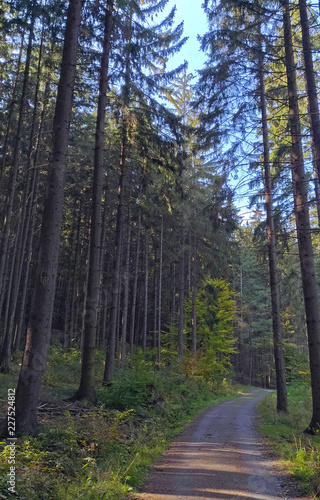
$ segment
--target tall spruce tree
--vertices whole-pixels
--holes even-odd
[[[105,118],[107,102],[109,56],[111,43],[113,5],[113,0],[107,0],[104,25],[104,34],[100,70],[99,89],[95,141],[94,158],[94,169],[92,199],[92,206],[90,238],[90,256],[88,280],[88,290],[86,300],[85,327],[84,332],[82,366],[80,386],[73,399],[85,399],[94,402],[96,401],[95,386],[95,359],[96,337],[98,314],[98,305],[100,289],[101,261],[101,251],[102,199],[104,171],[104,156]]]
[[[290,4],[288,0],[283,0],[282,4],[283,16],[283,30],[289,102],[289,120],[291,131],[292,146],[291,151],[291,161],[297,236],[299,245],[299,254],[307,325],[309,349],[311,379],[313,412],[308,431],[312,433],[320,429],[320,308],[311,235],[311,230],[308,203],[308,186],[304,167],[299,105],[299,98],[297,88],[295,62],[293,49],[290,10]]]
[[[200,80],[200,89],[204,90],[204,101],[209,104],[209,110],[204,113],[205,130],[204,135],[206,142],[210,141],[215,128],[218,124],[220,114],[226,115],[225,121],[231,129],[240,130],[240,140],[239,145],[235,145],[238,151],[242,149],[245,154],[251,154],[241,145],[245,142],[248,128],[256,123],[256,117],[254,112],[257,107],[255,101],[252,97],[257,96],[260,103],[263,141],[262,146],[267,219],[267,242],[269,253],[270,285],[272,300],[275,364],[277,377],[277,405],[278,411],[286,412],[287,406],[286,384],[282,344],[280,308],[279,281],[277,275],[275,238],[272,202],[272,186],[270,172],[270,163],[266,99],[264,81],[264,65],[263,54],[269,44],[268,37],[264,38],[261,31],[262,24],[267,25],[270,18],[270,12],[263,5],[261,1],[237,3],[232,0],[222,0],[216,9],[211,6],[206,1],[207,14],[213,25],[213,30],[203,37],[203,48],[209,51],[209,58]],[[239,72],[244,76],[244,85],[238,77]],[[208,82],[213,82],[212,91],[210,86],[204,89]],[[233,97],[237,91],[241,95],[241,99]],[[228,131],[226,126],[223,133],[226,138]],[[212,132],[212,122],[214,127]]]
[[[42,225],[38,266],[25,348],[17,389],[17,399],[16,410],[17,424],[16,431],[17,435],[35,434],[37,430],[37,408],[41,381],[45,370],[48,348],[50,340],[53,308],[55,294],[62,215],[68,142],[71,116],[73,90],[76,70],[78,39],[81,15],[81,0],[70,0],[68,11],[63,54],[53,130],[53,143],[50,161],[46,200],[42,220]]]
[[[114,85],[114,89],[121,88],[120,93],[114,97],[114,105],[119,117],[120,149],[118,200],[115,247],[115,261],[114,265],[112,313],[104,376],[104,382],[110,382],[113,376],[115,359],[117,320],[120,294],[121,241],[124,218],[125,191],[129,176],[128,157],[135,148],[145,150],[146,145],[142,137],[138,139],[135,131],[140,127],[144,128],[147,122],[149,137],[145,138],[150,143],[157,142],[160,150],[168,147],[172,150],[173,131],[178,119],[160,103],[158,97],[180,69],[167,73],[165,69],[167,59],[180,49],[185,40],[182,36],[183,24],[174,27],[175,8],[160,23],[150,22],[155,15],[163,10],[167,1],[157,2],[152,0],[148,2],[134,2],[128,1],[114,16],[115,29],[119,34],[120,45],[115,47],[115,51],[112,55],[112,63],[118,69],[115,80],[110,79],[110,86]],[[163,127],[162,134],[158,133],[161,125]],[[171,135],[169,139],[165,138],[165,134]]]

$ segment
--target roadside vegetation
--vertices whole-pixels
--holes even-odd
[[[16,450],[17,494],[9,496],[7,483],[8,463],[8,449],[5,442],[1,442],[1,475],[0,498],[70,500],[76,498],[80,500],[121,500],[141,484],[149,467],[167,446],[171,439],[202,410],[215,403],[236,395],[241,386],[233,387],[223,379],[218,382],[206,382],[176,370],[174,366],[170,368],[143,360],[142,356],[137,355],[132,364],[117,372],[112,383],[97,389],[99,403],[96,407],[66,400],[74,394],[81,369],[81,357],[79,351],[72,349],[67,352],[51,346],[48,365],[44,381],[40,409],[40,431],[35,438],[22,438],[18,440]],[[7,389],[15,387],[18,374],[18,362],[15,362],[10,374],[1,376],[1,413],[5,414]],[[97,378],[102,375],[104,352],[99,352],[97,358]]]
[[[320,493],[320,435],[311,435],[303,432],[308,426],[309,420],[312,413],[312,407],[310,381],[307,373],[300,373],[300,381],[298,377],[288,389],[288,415],[281,414],[277,414],[276,405],[276,393],[271,394],[258,403],[259,429],[276,455],[280,457],[287,470],[295,477],[297,478],[304,492],[314,498],[318,497]]]

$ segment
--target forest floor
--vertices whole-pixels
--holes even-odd
[[[272,455],[257,430],[255,409],[257,402],[271,391],[255,389],[239,397],[214,406],[200,414],[180,435],[153,468],[141,492],[135,496],[136,500],[271,500],[277,499],[296,500],[304,498],[293,478],[286,473],[283,467]]]

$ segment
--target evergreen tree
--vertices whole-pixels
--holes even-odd
[[[61,75],[57,99],[54,126],[54,135],[46,201],[43,216],[37,277],[33,294],[33,301],[24,354],[17,390],[17,403],[16,407],[17,425],[16,431],[17,435],[26,434],[34,434],[37,430],[37,409],[41,379],[44,374],[48,348],[50,340],[54,297],[57,272],[60,235],[63,204],[66,159],[72,102],[73,84],[75,77],[78,35],[80,26],[81,4],[80,0],[71,0],[69,6],[65,37],[64,51],[61,67]]]

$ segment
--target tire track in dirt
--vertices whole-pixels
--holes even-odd
[[[294,483],[271,456],[256,429],[254,411],[256,403],[270,391],[259,389],[255,389],[239,397],[212,407],[201,414],[183,431],[153,468],[141,492],[134,497],[138,500],[299,500],[303,498],[299,493]]]

